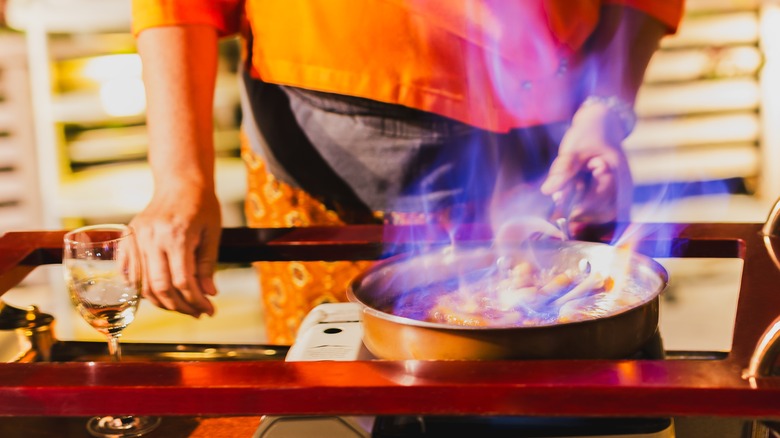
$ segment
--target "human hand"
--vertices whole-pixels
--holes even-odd
[[[633,183],[626,156],[621,146],[624,135],[624,128],[614,113],[606,105],[594,104],[581,107],[574,116],[571,126],[562,139],[557,158],[553,161],[548,176],[541,186],[542,193],[552,197],[559,211],[574,222],[601,223],[629,221],[633,192]]]
[[[219,203],[213,190],[198,190],[191,187],[156,190],[149,205],[130,222],[135,231],[143,258],[143,296],[157,306],[197,317],[204,313],[212,317],[215,309],[208,297],[217,294],[213,279],[221,230],[221,220]]]

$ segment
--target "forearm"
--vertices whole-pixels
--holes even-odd
[[[584,48],[585,58],[580,95],[580,105],[573,117],[573,125],[599,126],[605,139],[617,145],[633,130],[636,119],[633,108],[638,90],[642,83],[647,65],[658,47],[660,40],[668,30],[662,22],[636,9],[617,5],[610,5],[602,8],[598,26]]]
[[[602,16],[598,26],[584,48],[586,57],[582,95],[583,100],[588,96],[615,96],[632,105],[643,79],[645,70],[661,39],[667,32],[666,26],[656,19],[629,7],[613,5],[603,7],[601,12]]]
[[[157,306],[198,317],[204,313],[212,316],[214,307],[207,297],[216,294],[212,276],[216,265],[221,226],[220,210],[214,189],[214,156],[212,124],[213,100],[216,70],[217,42],[216,29],[206,26],[173,26],[150,28],[142,31],[137,38],[138,50],[143,62],[143,74],[147,95],[147,124],[149,139],[149,159],[154,180],[154,191],[151,201],[131,222],[137,233],[144,257],[144,296]]]
[[[214,191],[213,103],[217,58],[217,31],[207,26],[153,27],[141,32],[137,40],[138,51],[142,59],[147,99],[147,125],[149,140],[149,159],[156,188],[168,188],[186,185],[190,187]]]

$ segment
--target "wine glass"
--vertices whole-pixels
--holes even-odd
[[[121,359],[119,340],[123,329],[134,320],[140,299],[141,287],[141,274],[140,255],[135,235],[129,226],[121,224],[101,224],[78,228],[65,234],[63,260],[64,274],[72,302],[82,317],[94,328],[107,337],[109,352],[115,362]],[[157,427],[160,422],[160,417],[118,416],[91,417],[87,425],[88,432],[97,437],[138,437]]]

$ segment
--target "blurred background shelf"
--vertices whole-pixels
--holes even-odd
[[[130,0],[8,0],[6,14],[9,26],[18,31],[26,61],[34,130],[39,190],[42,207],[42,219],[29,227],[59,228],[104,221],[108,218],[125,222],[142,209],[152,194],[151,177],[145,160],[148,147],[145,123],[145,95],[141,78],[141,65],[130,30]],[[240,114],[237,77],[235,69],[238,53],[237,40],[223,40],[220,46],[221,57],[214,103],[215,142],[218,158],[216,170],[217,185],[226,226],[243,226],[242,203],[246,184],[239,154],[239,132]]]
[[[59,202],[57,209],[64,218],[88,218],[92,221],[103,222],[124,221],[136,214],[150,201],[153,189],[153,181],[149,166],[144,162],[125,162],[90,166],[87,170],[71,173],[59,188],[58,196]],[[218,158],[216,168],[216,183],[217,195],[222,202],[230,205],[243,203],[245,179],[243,164],[240,160],[229,158]],[[241,217],[227,217],[229,223],[242,222]],[[72,202],[73,199],[81,199],[78,203]]]

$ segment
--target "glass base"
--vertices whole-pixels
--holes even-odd
[[[153,430],[161,423],[161,417],[131,416],[104,416],[102,417],[93,417],[87,423],[87,429],[90,434],[96,437],[107,438],[116,438],[139,437]]]

